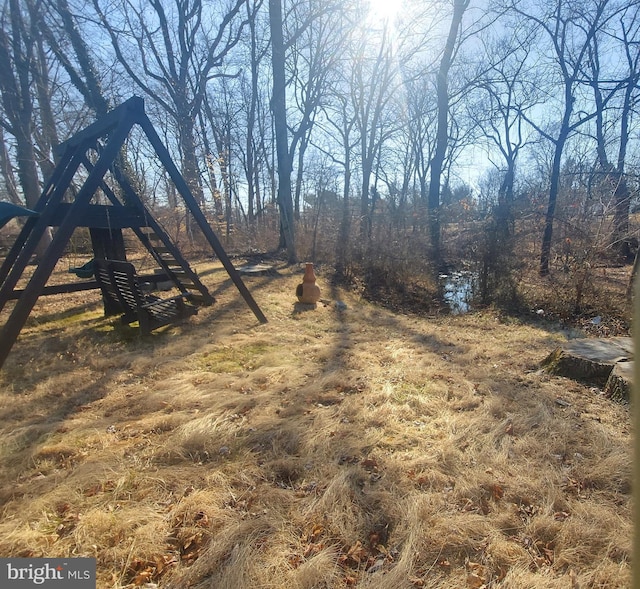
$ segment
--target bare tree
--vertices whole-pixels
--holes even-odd
[[[569,138],[577,129],[596,116],[596,109],[585,110],[575,108],[578,98],[577,91],[580,85],[588,53],[597,32],[621,10],[614,0],[586,0],[582,2],[571,2],[567,0],[552,0],[542,5],[537,12],[530,11],[519,1],[514,2],[511,7],[515,14],[534,23],[541,34],[549,43],[549,58],[556,69],[557,79],[562,89],[562,94],[559,118],[555,125],[555,132],[545,129],[543,125],[527,117],[527,121],[546,139],[554,145],[553,163],[550,174],[548,200],[542,239],[539,271],[542,276],[549,275],[554,221],[559,192],[563,152]],[[614,96],[615,92],[611,91],[603,99],[602,108]]]
[[[632,256],[629,232],[630,191],[625,171],[626,157],[629,144],[631,116],[638,100],[638,84],[640,80],[640,23],[637,3],[629,5],[619,19],[619,31],[603,31],[603,35],[594,35],[589,48],[586,81],[593,90],[596,113],[595,123],[596,152],[599,169],[605,180],[605,185],[612,187],[614,203],[613,230],[612,240],[614,249],[622,261],[629,261]],[[602,62],[610,62],[607,56],[611,54],[612,49],[616,54],[623,53],[626,58],[622,62],[627,71],[605,71],[609,69]],[[620,91],[621,97],[615,103],[617,114],[612,122],[609,114],[613,109],[605,109],[611,89]],[[611,137],[610,129],[616,122],[618,127],[617,138]],[[610,158],[609,151],[617,145],[617,151]],[[622,47],[609,47],[614,41]]]
[[[304,157],[309,143],[316,116],[324,97],[329,93],[330,79],[334,65],[340,54],[339,49],[344,34],[334,18],[334,2],[298,2],[293,4],[283,21],[282,0],[270,0],[269,7],[272,53],[273,92],[271,105],[273,113],[278,167],[278,202],[280,209],[282,234],[290,262],[296,259],[294,241],[294,218],[299,211]],[[298,108],[292,112],[288,107],[287,93],[288,86]],[[298,174],[294,190],[292,176],[296,154],[298,155]]]
[[[489,65],[475,81],[473,95],[477,96],[477,102],[469,96],[466,102],[469,117],[482,132],[482,139],[486,140],[489,152],[489,159],[501,173],[502,179],[497,192],[497,205],[494,213],[500,241],[507,240],[511,233],[510,229],[516,172],[516,166],[520,154],[529,142],[527,126],[524,117],[539,101],[532,78],[533,72],[528,58],[532,48],[532,36],[525,26],[518,26],[509,37],[502,37],[493,42],[486,43],[484,51]]]
[[[45,80],[40,74],[46,65],[38,61],[45,58],[38,51],[38,46],[31,23],[30,15],[17,0],[10,0],[4,6],[0,15],[0,95],[5,116],[0,123],[14,139],[18,176],[24,200],[28,207],[34,208],[39,199],[41,190],[36,147],[37,142],[36,111],[34,107],[35,96],[32,91],[33,84],[44,84]],[[5,181],[11,193],[11,187],[15,187],[12,176],[5,143],[3,137],[3,169],[5,173]],[[44,234],[38,246],[37,255],[41,255],[53,237],[49,228]],[[40,99],[46,99],[46,90],[41,86]],[[47,170],[46,163],[43,169]]]
[[[288,62],[293,100],[296,108],[292,110],[289,119],[289,127],[291,135],[290,151],[297,155],[296,174],[294,189],[294,212],[299,218],[305,155],[309,146],[316,118],[322,104],[327,101],[330,92],[338,77],[337,68],[345,49],[349,30],[345,26],[346,19],[337,15],[330,4],[323,8],[320,3],[313,1],[293,4],[290,16],[287,20],[290,24],[289,37],[290,58]]]
[[[105,71],[104,64],[100,64],[90,46],[88,39],[90,34],[79,25],[79,15],[75,13],[67,0],[43,0],[42,3],[28,0],[29,6],[42,5],[47,11],[38,12],[32,8],[31,13],[39,16],[32,18],[35,30],[41,33],[36,36],[40,47],[45,40],[51,52],[66,74],[71,84],[79,93],[88,109],[97,117],[104,116],[114,105],[114,88],[109,92],[105,90]],[[124,148],[118,157],[120,167],[128,178],[131,185],[135,186],[144,195],[142,188],[143,179],[135,173],[127,153]],[[41,105],[44,100],[40,100],[42,113],[43,127],[48,130],[49,140],[52,146],[58,143],[58,134],[50,104],[48,108]],[[39,72],[37,80],[46,79],[46,72]],[[38,97],[43,96],[43,91],[38,88]],[[68,133],[74,129],[64,129],[62,133]]]
[[[259,129],[258,118],[260,114],[260,66],[268,51],[268,43],[260,40],[258,22],[259,9],[262,5],[262,0],[253,0],[247,3],[247,17],[249,33],[249,69],[250,73],[248,87],[245,93],[246,113],[246,140],[244,158],[244,162],[247,185],[247,211],[249,223],[253,222],[257,213],[260,209],[260,177],[259,170],[261,142],[257,136]]]
[[[232,170],[234,163],[234,144],[235,122],[238,118],[241,107],[233,98],[235,88],[229,86],[230,79],[226,78],[221,78],[214,91],[207,93],[204,103],[204,110],[215,145],[215,158],[221,181],[221,194],[219,206],[223,214],[226,225],[226,231],[228,236],[233,223],[233,209],[234,195]]]
[[[41,7],[39,3],[35,3],[31,0],[27,0],[26,4],[29,15],[30,31],[30,36],[34,43],[34,58],[31,69],[35,88],[34,96],[37,102],[40,125],[34,127],[34,140],[38,155],[39,164],[43,178],[48,179],[53,172],[55,156],[53,148],[59,143],[58,131],[53,110],[53,86],[50,78],[54,70],[47,56],[43,38],[39,31]]]
[[[50,9],[47,15],[43,13],[38,26],[53,53],[66,72],[72,84],[82,96],[86,104],[98,117],[106,114],[112,106],[104,90],[100,74],[94,58],[90,51],[86,37],[78,26],[77,18],[72,12],[67,0],[45,0]]]
[[[448,77],[454,58],[463,17],[471,0],[453,0],[453,13],[445,46],[440,62],[436,84],[437,106],[437,126],[435,146],[430,164],[430,180],[428,196],[429,222],[432,253],[432,257],[437,266],[442,265],[442,255],[440,243],[440,225],[439,214],[441,183],[443,168],[449,142],[449,98]]]
[[[426,207],[428,199],[430,162],[433,156],[437,116],[436,99],[432,92],[432,81],[426,72],[421,68],[422,72],[412,76],[404,81],[407,103],[407,114],[406,129],[412,149],[415,173],[418,181],[421,207]]]
[[[33,79],[32,64],[34,60],[34,44],[30,34],[28,23],[18,0],[9,0],[0,16],[0,89],[5,117],[3,124],[15,140],[16,158],[20,183],[27,206],[34,207],[40,195],[40,185],[33,139],[34,127],[34,108],[31,87]]]
[[[170,3],[159,0],[122,0],[106,7],[98,0],[94,0],[93,5],[102,25],[108,33],[119,63],[137,86],[160,105],[175,121],[181,157],[181,171],[189,187],[198,201],[203,203],[204,197],[200,178],[195,136],[196,121],[205,97],[208,82],[214,77],[222,74],[219,69],[232,48],[238,43],[244,22],[237,16],[245,0],[232,0],[227,7],[216,10],[211,5],[205,11],[201,0],[174,0]]]
[[[322,108],[326,125],[320,125],[325,133],[327,145],[321,148],[316,144],[332,161],[343,169],[342,184],[342,208],[335,251],[336,259],[336,273],[338,277],[344,278],[348,254],[349,238],[351,223],[350,199],[352,186],[352,178],[354,165],[353,161],[355,148],[358,142],[355,136],[354,130],[356,123],[356,117],[351,100],[343,92],[344,87],[338,83],[334,86],[331,98]],[[338,150],[341,150],[341,154],[337,155]]]
[[[376,192],[371,190],[372,175],[374,171],[374,165],[382,146],[394,129],[389,123],[389,108],[393,95],[394,88],[399,82],[394,57],[394,50],[390,40],[388,27],[386,23],[375,46],[371,41],[370,36],[365,30],[352,51],[350,67],[352,72],[350,81],[351,95],[355,117],[355,129],[358,134],[358,142],[361,167],[360,214],[360,233],[363,240],[371,238],[372,222],[372,215],[375,205]]]
[[[287,251],[288,261],[292,264],[297,262],[297,254],[295,240],[294,209],[293,204],[291,176],[293,168],[293,154],[289,148],[287,117],[286,86],[286,76],[285,72],[286,56],[283,25],[282,0],[269,0],[269,8],[272,54],[273,88],[271,107],[273,112],[278,166],[278,187],[277,192],[280,217],[281,234]]]

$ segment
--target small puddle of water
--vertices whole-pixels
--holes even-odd
[[[477,274],[467,271],[446,273],[439,276],[442,289],[444,302],[449,306],[452,314],[461,314],[471,311],[471,304],[474,296],[477,283]]]

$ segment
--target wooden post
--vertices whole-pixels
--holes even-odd
[[[62,254],[79,220],[88,206],[91,198],[100,184],[104,175],[113,161],[130,131],[132,125],[130,121],[121,121],[120,125],[113,131],[108,142],[94,168],[76,197],[73,204],[32,276],[22,296],[17,302],[7,322],[0,333],[0,368],[3,364],[9,353],[59,258]]]
[[[173,162],[170,155],[148,118],[145,115],[138,121],[184,200],[189,210],[203,233],[247,304],[261,323],[267,323],[266,318],[243,282],[239,274],[226,254],[222,245],[208,223],[184,179]]]

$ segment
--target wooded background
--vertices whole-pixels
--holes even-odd
[[[395,284],[466,261],[477,271],[483,302],[517,297],[517,273],[524,263],[536,259],[536,272],[544,276],[557,269],[572,278],[572,305],[577,311],[598,263],[631,263],[638,245],[634,221],[639,179],[638,112],[640,65],[640,1],[620,0],[405,0],[383,18],[374,2],[350,0],[3,0],[0,17],[0,198],[33,207],[57,160],[53,147],[133,95],[144,96],[147,111],[209,219],[228,246],[246,252],[282,248],[292,263],[304,258],[333,265],[338,276]],[[196,241],[173,186],[146,144],[133,134],[124,155],[148,203],[178,240]]]

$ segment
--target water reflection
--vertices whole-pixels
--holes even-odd
[[[444,301],[449,307],[452,314],[460,314],[465,313],[471,310],[471,306],[477,285],[477,276],[474,272],[463,271],[447,273],[439,275]]]

